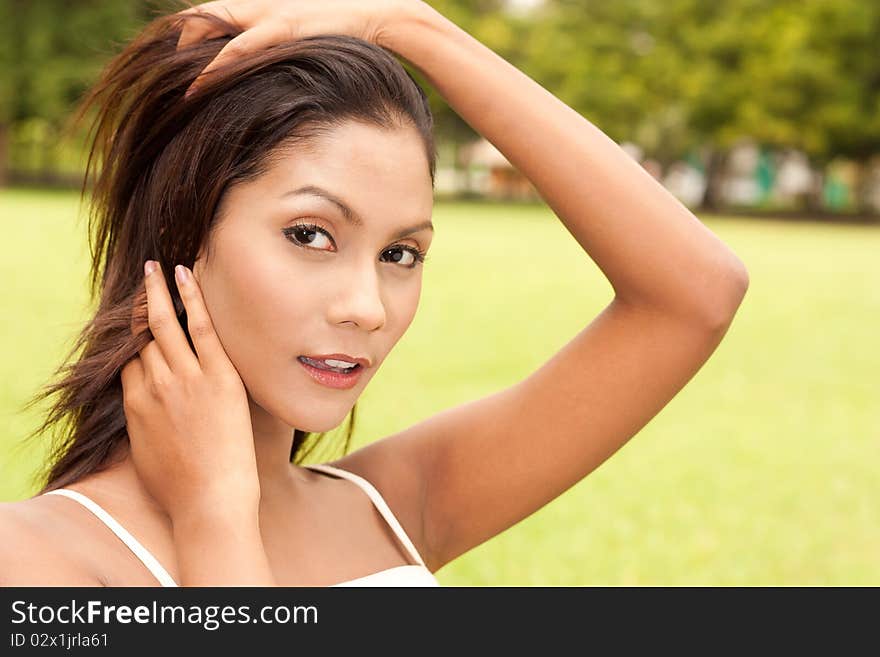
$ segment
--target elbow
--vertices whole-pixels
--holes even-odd
[[[735,259],[734,264],[721,276],[711,300],[706,304],[702,320],[712,332],[725,332],[729,327],[744,298],[749,286],[749,275],[745,266],[739,259]]]
[[[749,285],[749,276],[745,266],[735,255],[727,254],[722,259],[718,259],[709,266],[691,270],[686,274],[687,278],[672,292],[667,292],[664,301],[632,301],[631,295],[622,295],[618,292],[615,296],[616,301],[633,307],[648,308],[667,316],[672,316],[692,327],[715,334],[726,332],[743,300]]]

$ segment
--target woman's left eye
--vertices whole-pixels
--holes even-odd
[[[409,255],[412,257],[411,263],[406,265],[406,268],[413,269],[426,260],[426,253],[415,248],[415,247],[400,245],[387,250],[383,253],[402,254],[393,260],[395,262],[400,262],[404,256]]]
[[[297,246],[301,246],[307,248],[317,248],[311,245],[315,235],[320,233],[325,236],[328,241],[332,244],[332,239],[326,231],[319,227],[313,224],[297,224],[293,226],[284,229],[284,233],[290,241],[294,242]],[[306,239],[299,239],[304,236]],[[294,235],[294,239],[290,238]]]
[[[335,245],[332,238],[326,230],[314,224],[297,224],[282,230],[285,236],[296,245],[302,248],[318,250],[326,250],[312,246],[316,234],[324,235],[331,245]],[[426,253],[414,247],[406,245],[397,245],[383,252],[383,254],[392,254],[392,262],[400,263],[409,255],[411,260],[402,265],[407,269],[413,269],[426,260]]]

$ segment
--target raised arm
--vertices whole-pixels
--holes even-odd
[[[411,532],[419,537],[433,570],[533,513],[589,474],[652,419],[694,375],[718,345],[748,288],[748,273],[739,258],[601,130],[484,45],[424,3],[406,3],[397,19],[381,33],[381,43],[413,63],[465,121],[495,145],[533,184],[579,244],[607,276],[616,294],[607,307],[548,362],[520,383],[485,398],[452,408],[341,460],[378,480],[404,513],[407,497],[425,500],[420,517],[410,517]]]
[[[414,64],[462,118],[496,147],[528,179],[613,286],[617,302],[714,324],[723,323],[737,309],[747,285],[747,271],[739,258],[670,193],[602,131],[548,91],[425,3],[409,3],[396,28],[384,32],[385,44]]]
[[[328,0],[313,4],[269,0],[235,3],[215,0],[190,11],[232,14],[247,30],[228,42],[206,71],[246,52],[289,39],[327,31],[359,36],[396,52],[417,67],[460,116],[497,147],[531,181],[567,229],[607,277],[616,293],[608,306],[549,361],[523,381],[490,396],[442,412],[399,433],[365,447],[335,462],[377,484],[433,570],[529,515],[589,474],[654,417],[700,368],[722,339],[748,287],[747,270],[734,253],[597,127],[425,3],[418,0],[385,0],[371,4],[353,0]],[[181,48],[215,33],[210,23],[193,22],[185,26]]]

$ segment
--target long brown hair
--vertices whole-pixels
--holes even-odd
[[[412,125],[422,137],[433,185],[436,163],[432,116],[425,92],[389,50],[346,35],[322,35],[303,38],[240,57],[210,77],[188,100],[182,97],[191,82],[241,28],[214,15],[172,15],[157,17],[108,64],[79,107],[74,124],[97,108],[88,137],[91,143],[80,199],[92,188],[88,230],[91,255],[90,294],[98,309],[79,335],[64,362],[54,373],[57,380],[41,389],[24,408],[57,394],[43,421],[25,440],[55,431],[48,461],[36,477],[41,492],[67,485],[107,467],[116,448],[128,440],[119,370],[153,338],[148,329],[132,335],[131,320],[147,325],[142,263],[149,258],[160,262],[182,327],[192,348],[184,308],[169,274],[177,263],[190,267],[214,225],[215,213],[227,189],[264,173],[281,147],[302,146],[346,120],[357,120],[386,129]],[[210,20],[227,34],[177,51],[176,47],[184,20]],[[302,463],[325,433],[313,434],[295,429],[290,462]],[[343,454],[347,452],[353,429],[356,405],[352,408]]]

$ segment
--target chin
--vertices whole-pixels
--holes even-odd
[[[335,404],[321,408],[320,402],[308,401],[304,397],[292,403],[290,399],[271,400],[264,403],[255,399],[248,389],[249,400],[253,406],[252,412],[258,409],[293,429],[299,430],[311,433],[325,433],[337,428],[345,421],[348,414],[351,410],[351,406]]]
[[[297,412],[293,410],[289,413],[289,417],[281,417],[282,421],[291,426],[299,430],[311,433],[325,433],[334,430],[344,423],[351,409],[350,407],[346,407],[342,411],[323,413],[315,412],[315,409],[310,409],[310,412]]]

